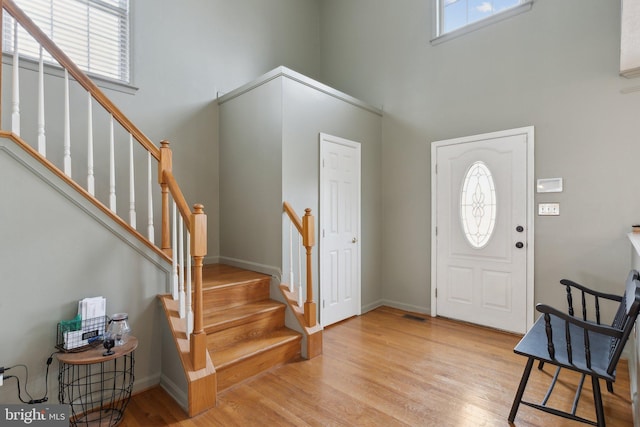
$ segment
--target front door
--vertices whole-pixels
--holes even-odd
[[[435,257],[433,276],[432,309],[434,314],[523,334],[533,320],[532,292],[533,284],[533,220],[532,215],[533,161],[533,128],[529,127],[432,143],[432,158],[436,160],[432,171],[434,231],[433,246]]]
[[[320,134],[320,249],[320,320],[322,325],[326,326],[361,313],[360,289],[360,144],[349,140],[325,134]]]

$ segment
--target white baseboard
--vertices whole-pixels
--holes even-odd
[[[167,376],[163,375],[160,378],[160,385],[184,410],[188,412],[188,395],[182,390],[170,379]]]
[[[425,314],[430,314],[430,308],[426,307],[408,304],[386,299],[381,299],[373,303],[362,306],[362,312],[365,313],[379,307],[383,306],[387,306],[398,309],[410,312]]]
[[[362,306],[361,309],[362,314],[366,313],[379,307],[384,305],[383,301],[381,300],[379,300],[372,303]]]
[[[220,263],[220,257],[216,255],[213,255],[209,256],[205,256],[203,260],[204,265],[209,264],[215,264]]]
[[[221,256],[218,257],[218,262],[245,269],[249,270],[254,271],[276,277],[278,281],[281,279],[282,275],[281,269],[276,267],[253,262],[244,260]]]
[[[151,388],[157,385],[161,382],[161,375],[162,374],[158,373],[144,378],[140,378],[136,377],[132,390],[132,394],[138,393]]]

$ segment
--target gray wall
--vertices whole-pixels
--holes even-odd
[[[209,216],[209,256],[219,256],[219,190],[217,93],[228,91],[282,64],[386,110],[382,125],[379,186],[377,219],[381,256],[381,301],[427,309],[430,304],[430,222],[429,141],[531,125],[536,128],[536,178],[564,177],[565,192],[536,198],[536,202],[560,201],[561,217],[536,218],[536,301],[553,303],[563,295],[556,281],[565,276],[605,290],[619,292],[630,262],[629,245],[625,236],[630,224],[640,222],[639,182],[634,179],[640,124],[636,116],[640,106],[640,91],[624,94],[620,91],[640,86],[640,82],[618,77],[620,3],[597,0],[535,1],[532,11],[436,46],[430,45],[431,4],[422,0],[245,0],[239,1],[209,0],[136,0],[132,2],[133,26],[133,77],[139,89],[134,95],[108,90],[108,94],[153,141],[172,140],[175,173],[190,203],[203,202]],[[48,246],[30,257],[18,256],[20,249],[2,242],[3,255],[12,260],[12,269],[34,274],[23,277],[13,301],[34,301],[33,295],[50,296],[50,287],[41,277],[47,270],[33,267],[32,257],[39,260],[52,252]],[[71,301],[85,295],[73,286],[65,301],[37,298],[35,314],[55,308],[54,318],[65,317]],[[55,112],[47,115],[47,131],[51,141],[60,140],[60,107],[47,98]],[[25,361],[37,372],[40,361],[24,357],[20,345],[0,363],[8,365]],[[35,99],[35,76],[23,72],[22,99]],[[32,217],[13,215],[12,228],[32,227]],[[70,246],[69,237],[53,235],[38,229],[29,238],[60,239]],[[101,192],[105,192],[105,148],[99,149]],[[2,315],[15,318],[22,312],[7,300],[2,307]],[[49,76],[46,83],[50,92],[60,91],[61,79]],[[83,148],[74,155],[74,171],[82,170]],[[79,119],[71,124],[80,141],[84,126]],[[57,149],[51,148],[54,161],[60,163],[61,142]],[[48,214],[35,218],[45,225],[54,218]],[[119,177],[119,188],[126,188],[126,175]],[[71,103],[82,109],[82,94]],[[99,138],[105,139],[105,124],[100,125]],[[15,327],[18,337],[31,330]],[[25,115],[36,110],[25,103]],[[6,100],[3,117],[7,124]]]
[[[260,272],[264,266],[277,269],[281,264],[282,160],[282,92],[280,79],[275,79],[231,100],[220,105],[220,230],[221,234],[220,245],[223,261],[249,262]]]
[[[380,195],[381,171],[381,118],[378,114],[354,105],[288,78],[282,78],[283,88],[283,200],[289,201],[300,216],[304,215],[303,208],[311,208],[316,222],[316,242],[313,265],[315,269],[319,268],[318,258],[320,241],[319,182],[319,132],[325,133],[361,143],[361,243],[361,305],[365,310],[378,304],[382,296],[381,265],[381,256],[383,244],[379,231],[382,224]],[[318,271],[314,271],[314,296],[320,296]],[[284,230],[287,237],[289,231]]]
[[[219,0],[189,0],[178,2],[163,0],[137,0],[131,2],[132,60],[132,84],[139,89],[132,94],[108,88],[103,91],[158,147],[163,139],[170,140],[173,153],[174,173],[189,204],[202,203],[208,216],[209,226],[208,259],[213,261],[219,253],[218,194],[218,133],[216,97],[280,65],[287,65],[313,77],[319,69],[318,9],[315,0],[246,0],[238,2]],[[63,163],[62,143],[63,137],[63,78],[47,74],[45,82],[47,157],[61,168]],[[72,81],[71,90],[73,175],[83,185],[86,181],[86,93]],[[104,203],[108,203],[108,116],[94,104],[96,196]],[[22,134],[32,145],[36,146],[37,88],[37,73],[23,69],[20,77],[22,125]],[[128,219],[128,136],[116,126],[116,150],[118,209],[120,216]],[[136,146],[135,152],[137,181],[138,225],[146,224],[146,154]],[[6,86],[3,95],[3,124],[10,126],[11,89]],[[156,238],[159,242],[159,196],[154,194]],[[11,82],[11,68],[6,63],[3,69],[3,83]]]
[[[104,91],[133,122],[157,144],[163,139],[171,140],[174,153],[174,172],[189,203],[203,203],[209,219],[208,258],[214,261],[219,254],[218,196],[218,135],[216,94],[230,90],[282,63],[315,77],[319,69],[319,36],[318,6],[315,0],[249,0],[237,1],[215,0],[136,0],[131,2],[132,14],[133,84],[139,88],[134,94],[108,89]],[[11,327],[0,334],[1,341],[12,345],[0,345],[0,366],[26,363],[30,370],[29,389],[37,396],[41,391],[40,379],[44,374],[44,361],[53,348],[56,322],[73,315],[77,299],[100,294],[108,298],[109,310],[127,311],[131,314],[134,332],[145,339],[137,355],[136,378],[150,383],[159,381],[161,365],[159,345],[162,339],[155,295],[166,291],[167,282],[145,260],[121,247],[122,243],[80,215],[38,181],[25,184],[33,179],[9,158],[2,158],[0,173],[2,200],[0,207],[0,271],[4,277],[1,288],[4,296],[0,301],[0,320]],[[46,81],[48,156],[58,166],[62,167],[62,78],[47,74]],[[73,175],[84,185],[86,170],[86,94],[72,86],[72,141]],[[108,188],[108,119],[94,107],[96,194],[106,203]],[[22,134],[35,147],[37,83],[34,71],[21,70]],[[116,153],[117,163],[118,213],[127,219],[128,199],[128,137],[117,130]],[[146,220],[145,190],[146,156],[141,150],[136,150],[136,170],[143,178],[137,186],[139,225]],[[10,90],[6,85],[3,92],[3,128],[9,127]],[[15,386],[8,383],[0,389],[0,402],[14,402]],[[55,399],[57,383],[55,362],[50,375],[50,395]],[[4,65],[3,83],[10,83],[10,69]],[[156,226],[159,222],[159,196],[155,195]],[[24,185],[8,188],[7,183],[15,181]]]
[[[157,356],[161,350],[162,332],[161,313],[156,296],[167,288],[170,275],[170,265],[135,240],[128,240],[127,235],[118,233],[120,227],[85,199],[65,195],[65,185],[11,142],[0,139],[0,215],[0,270],[2,274],[2,297],[0,301],[0,322],[4,327],[0,335],[0,364],[5,367],[23,363],[29,370],[28,390],[36,400],[44,395],[44,370],[47,357],[56,350],[56,326],[59,321],[73,318],[77,314],[78,300],[86,297],[103,296],[107,299],[107,315],[127,311],[133,335],[139,337],[139,346],[136,352],[136,390],[148,387],[160,381],[161,361]],[[8,378],[0,389],[0,403],[18,403],[16,380]],[[55,360],[49,370],[49,400],[57,402],[58,383],[57,378],[58,364]],[[19,376],[23,399],[27,399],[25,392],[25,370],[16,367],[4,374]]]
[[[208,257],[219,255],[218,196],[218,136],[216,96],[218,92],[224,93],[279,65],[288,65],[313,75],[317,73],[319,61],[318,52],[318,15],[316,2],[312,0],[278,0],[266,2],[259,0],[230,1],[222,0],[191,0],[176,2],[165,0],[136,0],[131,2],[133,19],[133,82],[141,88],[134,96],[121,95],[117,100],[125,113],[155,141],[167,139],[173,142],[175,173],[189,203],[204,203],[210,225]]]
[[[535,126],[535,178],[564,177],[565,190],[561,193],[536,196],[536,202],[560,202],[560,217],[535,217],[535,302],[560,303],[564,291],[556,284],[564,276],[604,290],[620,293],[630,265],[630,245],[625,235],[640,218],[640,182],[636,177],[638,151],[640,92],[621,94],[622,90],[640,86],[640,82],[618,77],[620,3],[591,0],[536,1],[531,11],[439,45],[430,45],[432,16],[429,2],[418,0],[327,0],[320,2],[322,82],[384,108],[382,148],[383,250],[383,291],[385,299],[426,309],[430,308],[430,141],[531,125]]]
[[[316,242],[319,243],[319,133],[323,132],[360,142],[362,146],[362,241],[367,242],[362,245],[362,306],[376,306],[381,300],[380,270],[382,241],[379,232],[381,225],[380,187],[381,145],[381,116],[376,113],[338,98],[334,91],[329,94],[318,89],[314,82],[301,83],[294,72],[275,70],[270,77],[278,73],[276,78],[259,78],[220,100],[220,254],[223,261],[277,275],[288,271],[288,246],[281,243],[288,240],[288,227],[283,227],[282,201],[288,201],[301,217],[304,213],[303,209],[309,207],[316,219]],[[314,248],[313,272],[314,296],[318,296],[318,244]],[[289,282],[285,273],[284,281]]]

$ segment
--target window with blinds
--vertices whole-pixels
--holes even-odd
[[[130,84],[129,13],[129,0],[16,0],[16,4],[82,69],[88,73]],[[18,28],[18,50],[20,56],[38,60],[40,53],[39,46],[25,30]],[[3,52],[13,53],[15,40],[14,21],[5,11],[3,19]],[[45,51],[43,55],[45,61],[58,65]]]

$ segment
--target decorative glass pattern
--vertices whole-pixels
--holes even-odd
[[[460,198],[460,216],[464,233],[469,243],[475,248],[482,248],[487,244],[491,237],[495,228],[497,207],[496,202],[496,192],[493,178],[491,172],[485,163],[481,161],[476,161],[468,168],[463,181]]]

